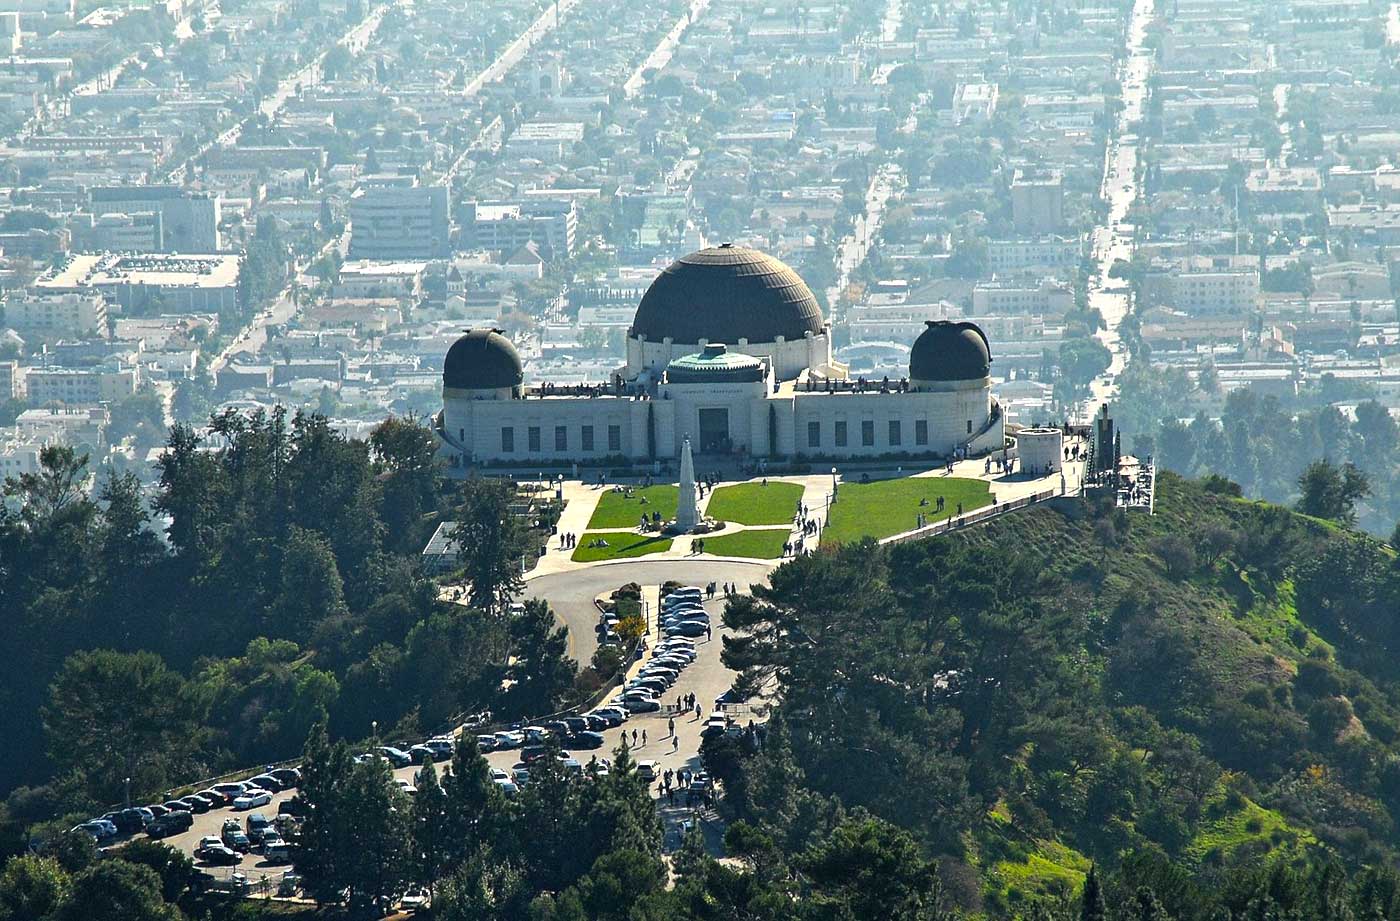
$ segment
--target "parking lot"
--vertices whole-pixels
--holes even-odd
[[[658,777],[667,769],[699,771],[701,731],[717,697],[730,687],[733,675],[721,664],[723,595],[702,603],[713,624],[713,638],[708,640],[703,635],[694,639],[695,659],[679,675],[675,683],[660,698],[667,705],[692,692],[703,709],[699,719],[692,713],[677,717],[675,743],[668,730],[669,715],[665,712],[635,713],[624,725],[603,731],[604,745],[596,750],[574,750],[569,753],[584,765],[593,757],[610,758],[625,734],[630,745],[635,731],[634,760],[654,762]],[[191,829],[162,840],[192,856],[202,837],[219,837],[224,821],[232,816],[244,823],[252,812],[274,817],[280,804],[294,795],[295,790],[274,793],[270,803],[246,812],[224,808],[194,815]],[[599,615],[591,600],[596,591],[573,574],[567,599],[563,599],[561,616],[573,635],[587,629],[591,633]],[[248,853],[237,867],[199,867],[224,880],[237,870],[254,885],[263,884],[274,894],[282,874],[291,868],[284,862],[269,861],[257,853]],[[521,761],[519,749],[489,752],[486,757],[491,766],[509,773]],[[675,826],[691,814],[689,809],[668,807],[660,811],[668,826],[668,842],[676,843]],[[746,590],[747,582],[735,575],[763,577],[764,570],[751,567],[732,571],[720,581],[735,581]],[[419,767],[413,766],[394,769],[395,779],[412,785]],[[659,638],[653,616],[647,647],[653,646]],[[661,577],[660,569],[646,566],[645,576]],[[622,572],[609,573],[614,588]],[[649,596],[656,598],[656,581],[648,587]],[[660,784],[652,784],[653,796],[660,796]],[[589,635],[586,645],[591,649],[597,640]],[[748,718],[741,713],[736,716],[741,724]],[[439,771],[447,767],[447,762],[439,762]],[[625,567],[607,567],[618,571]]]

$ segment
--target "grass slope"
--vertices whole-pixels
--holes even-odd
[[[588,532],[579,537],[577,548],[570,558],[576,562],[593,562],[638,557],[668,551],[672,545],[672,539],[668,537],[613,532],[605,533]],[[608,547],[589,547],[589,543],[595,539],[607,540]]]
[[[678,505],[679,486],[662,484],[633,490],[631,499],[622,493],[609,489],[600,499],[588,524],[589,529],[610,528],[633,528],[637,526],[643,512],[649,515],[659,511],[664,521],[675,517]]]
[[[789,538],[791,532],[782,528],[772,530],[752,530],[705,538],[705,554],[762,559],[776,559],[781,556],[783,545]]]
[[[795,565],[803,579],[786,583],[784,597],[819,634],[817,650],[785,679],[807,707],[821,706],[826,660],[840,661],[848,672],[870,668],[878,680],[853,678],[843,705],[879,715],[859,740],[887,775],[840,755],[841,729],[792,744],[811,789],[929,836],[959,878],[981,886],[976,898],[963,901],[974,917],[1015,918],[1022,900],[1077,892],[1090,860],[1110,870],[1126,855],[1154,851],[1206,878],[1222,868],[1333,857],[1353,866],[1400,859],[1400,561],[1375,539],[1274,506],[1235,497],[1226,487],[1161,474],[1154,516],[1068,501],[1018,511],[980,526],[880,551],[882,555],[827,553]],[[946,756],[962,720],[957,696],[930,712],[916,691],[950,668],[1016,678],[997,663],[1013,662],[1036,642],[1063,673],[1013,705],[967,747],[966,763]],[[843,485],[826,538],[841,542],[910,528],[920,495],[974,508],[987,500],[981,481],[921,478]],[[892,596],[873,608],[828,603],[827,592],[885,590]],[[948,821],[940,798],[919,795],[934,788],[956,800],[958,777],[974,792],[962,817]],[[1025,610],[1045,632],[1013,619],[1015,607],[980,600],[1004,594],[1033,599]],[[1020,675],[1027,688],[1046,669]],[[996,583],[996,573],[1014,573],[1012,585]],[[857,616],[861,628],[839,632]]]
[[[713,493],[706,508],[706,514],[711,518],[748,525],[777,525],[792,522],[805,488],[799,484],[775,481],[766,484],[750,482],[719,487]]]
[[[930,523],[955,515],[960,502],[965,512],[990,504],[991,498],[987,483],[982,480],[938,477],[907,478],[877,481],[866,484],[842,483],[822,538],[822,544],[852,542],[867,537],[879,539],[914,529],[919,513],[924,513]],[[936,500],[940,496],[945,499],[945,507],[942,513],[934,512]],[[922,499],[928,499],[929,506],[919,506]]]

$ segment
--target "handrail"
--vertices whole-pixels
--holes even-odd
[[[890,545],[937,535],[968,526],[981,523],[1011,511],[1027,507],[1052,498],[1070,494],[1069,490],[1050,489],[1017,498],[1009,501],[981,507],[958,516],[952,516],[912,530],[881,539],[879,543],[883,545]]]

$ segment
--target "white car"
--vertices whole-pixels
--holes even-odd
[[[499,749],[513,749],[521,747],[526,739],[523,732],[511,730],[496,732],[495,737],[498,743]]]
[[[244,811],[270,804],[272,799],[272,793],[264,789],[252,788],[234,799],[233,810]]]
[[[399,905],[400,909],[407,912],[415,912],[430,907],[430,894],[426,888],[417,887],[409,890],[401,899]]]

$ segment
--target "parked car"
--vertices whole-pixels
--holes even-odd
[[[642,688],[650,691],[655,695],[659,695],[668,690],[672,682],[666,680],[660,677],[644,677],[631,680],[627,686],[629,690],[635,688]]]
[[[588,728],[586,719],[579,716],[566,717],[563,721],[571,732],[586,731]]]
[[[220,809],[226,807],[231,803],[233,798],[210,788],[192,795],[200,797],[209,803],[211,809]]]
[[[661,709],[661,705],[654,697],[637,695],[635,696],[623,695],[622,706],[632,713],[647,712],[656,712]]]
[[[618,707],[606,707],[595,711],[594,715],[602,718],[607,721],[608,728],[619,726],[627,720],[630,715],[624,708]]]
[[[433,751],[435,759],[440,761],[450,759],[454,754],[456,747],[456,740],[449,736],[429,738],[423,745]]]
[[[252,778],[247,782],[249,787],[268,790],[270,792],[279,792],[284,788],[284,784],[270,773],[263,773]]]
[[[227,847],[241,853],[246,853],[250,851],[252,846],[250,839],[236,821],[232,819],[232,824],[226,823],[221,835],[222,843]]]
[[[272,793],[266,790],[254,788],[235,799],[233,806],[234,810],[243,811],[270,804],[272,799]]]
[[[569,729],[568,724],[562,720],[551,720],[544,724],[545,728],[557,735],[564,735],[568,733]]]
[[[382,746],[377,750],[396,768],[401,768],[409,766],[413,763],[412,759],[408,753],[392,746]]]
[[[283,790],[298,787],[301,780],[301,773],[299,769],[294,767],[289,768],[279,768],[268,771],[267,774],[276,779],[282,786]]]
[[[498,749],[509,750],[521,747],[524,743],[524,733],[514,730],[507,730],[495,733],[498,744]]]
[[[403,911],[411,913],[426,909],[430,906],[431,899],[429,891],[422,887],[416,887],[408,890],[401,899],[398,907]]]
[[[495,735],[476,735],[478,750],[482,752],[489,752],[497,750],[499,746],[499,741]]]
[[[111,822],[119,834],[132,834],[143,830],[154,817],[149,813],[135,807],[112,812],[102,816],[104,820]]]
[[[273,828],[273,823],[267,816],[261,813],[254,813],[247,816],[246,825],[247,835],[255,846],[261,843],[263,836]]]
[[[588,750],[600,748],[605,744],[604,736],[599,732],[586,730],[573,733],[566,737],[566,743],[569,747]]]
[[[709,628],[707,624],[697,621],[683,621],[673,626],[663,628],[667,634],[671,634],[690,637],[696,637],[704,635]]]
[[[649,783],[655,780],[659,775],[657,762],[650,760],[638,761],[636,770],[639,778]]]
[[[119,832],[116,825],[108,819],[96,818],[75,826],[71,831],[78,832],[85,832],[98,842],[106,841],[117,836]]]
[[[544,757],[548,754],[548,749],[542,745],[530,745],[522,748],[520,758],[521,762],[528,765],[533,763]]]
[[[171,811],[148,825],[145,833],[152,838],[161,838],[182,833],[190,829],[193,824],[193,813],[185,807]]]
[[[437,760],[434,752],[424,744],[419,743],[410,747],[408,751],[412,764],[417,765],[422,765]]]
[[[303,817],[309,813],[309,807],[305,800],[298,795],[296,795],[279,803],[277,815],[282,816]]]
[[[587,725],[587,730],[595,732],[601,732],[610,727],[611,725],[607,719],[595,713],[588,714],[583,717]]]
[[[166,815],[171,811],[163,805],[155,804],[140,807],[151,814],[153,820],[161,818]]]
[[[177,801],[184,805],[182,807],[196,814],[202,814],[208,812],[211,808],[208,801],[195,795],[190,795],[181,798]]]
[[[226,866],[236,865],[242,862],[244,855],[220,843],[197,849],[194,853],[195,858],[207,864]]]

